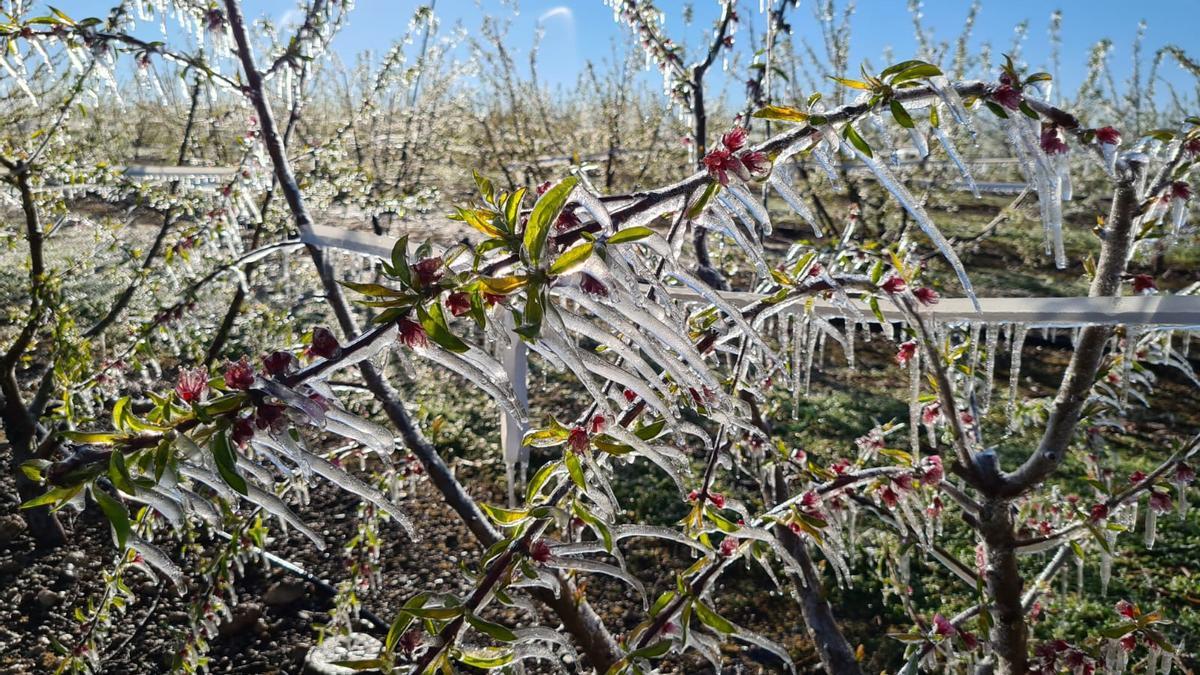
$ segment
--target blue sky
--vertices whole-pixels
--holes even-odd
[[[1187,49],[1196,45],[1194,14],[1198,0],[1152,0],[1134,3],[1127,0],[984,0],[972,43],[974,51],[986,40],[997,54],[1008,49],[1016,24],[1029,20],[1029,36],[1024,47],[1024,58],[1034,67],[1048,66],[1050,50],[1048,35],[1049,16],[1055,8],[1064,13],[1061,84],[1073,92],[1085,74],[1088,51],[1099,38],[1112,38],[1114,46],[1110,62],[1119,78],[1128,74],[1132,40],[1140,20],[1147,21],[1146,60],[1163,44],[1177,44]],[[539,77],[552,85],[573,84],[586,60],[601,61],[610,56],[612,43],[625,30],[613,21],[610,7],[598,0],[437,0],[437,11],[444,30],[459,23],[471,31],[479,25],[481,15],[511,16],[510,46],[518,63],[524,65],[537,25],[544,25]],[[868,57],[876,64],[883,49],[891,47],[898,61],[917,52],[906,0],[859,0],[853,23],[852,65]],[[347,61],[362,49],[385,50],[396,36],[402,34],[415,8],[430,0],[358,0],[350,22],[334,46]],[[668,14],[667,35],[698,46],[718,12],[716,0],[659,0],[658,6]],[[923,12],[935,38],[951,40],[958,34],[970,3],[966,0],[925,0]],[[269,16],[278,21],[296,16],[294,0],[245,0],[245,12],[252,16]],[[813,0],[802,0],[791,22],[795,32],[806,35],[813,44],[820,44],[819,30],[812,16]],[[75,17],[103,13],[107,0],[58,0],[51,3]],[[742,0],[744,19],[762,24],[764,19],[757,11],[759,0]],[[681,18],[683,6],[694,6],[696,20],[686,29]],[[1174,64],[1163,69],[1166,76],[1174,81],[1184,81]]]

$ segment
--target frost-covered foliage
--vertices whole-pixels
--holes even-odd
[[[1093,460],[1086,469],[1094,494],[1066,500],[1054,484],[1068,455],[1146,401],[1155,379],[1145,364],[1174,368],[1198,383],[1186,357],[1192,326],[1111,326],[1112,321],[1008,323],[933,312],[942,297],[923,277],[921,244],[946,262],[974,311],[983,309],[955,243],[942,234],[899,157],[942,154],[967,189],[980,191],[958,142],[1004,143],[1037,201],[1049,261],[1065,266],[1064,205],[1083,183],[1105,186],[1110,209],[1089,274],[1092,297],[1154,292],[1155,279],[1126,274],[1137,249],[1189,237],[1190,172],[1200,158],[1200,118],[1145,132],[1114,119],[1084,120],[1050,103],[1047,73],[1027,73],[1010,58],[984,81],[948,77],[934,52],[850,79],[839,39],[827,35],[841,93],[767,104],[753,114],[777,132],[755,143],[741,125],[715,136],[690,177],[615,198],[600,193],[584,166],[557,180],[524,184],[474,172],[474,188],[449,217],[474,231],[464,243],[394,241],[389,257],[355,278],[336,279],[333,255],[314,238],[314,213],[352,206],[378,222],[429,196],[412,157],[436,164],[439,146],[411,128],[380,152],[358,138],[391,134],[382,93],[406,89],[402,49],[361,70],[340,104],[347,121],[298,153],[289,143],[330,39],[350,10],[349,3],[310,2],[295,37],[279,40],[270,26],[261,65],[237,3],[138,2],[117,8],[107,23],[21,13],[2,31],[11,44],[8,91],[52,112],[26,118],[32,132],[5,139],[2,158],[31,258],[28,303],[4,356],[5,427],[21,471],[22,497],[30,513],[94,502],[109,519],[120,554],[103,597],[80,610],[82,637],[60,662],[63,671],[103,671],[104,637],[131,594],[125,574],[149,569],[195,599],[176,668],[202,670],[217,621],[234,605],[232,576],[268,555],[267,522],[298,531],[318,549],[332,544],[293,511],[315,489],[340,489],[364,504],[351,550],[355,575],[342,587],[332,629],[347,629],[358,609],[355,588],[375,584],[381,518],[392,519],[417,546],[422,533],[398,495],[404,482],[428,477],[486,550],[462,569],[470,593],[416,594],[393,620],[379,656],[353,665],[424,673],[459,663],[491,670],[582,653],[598,672],[646,672],[662,659],[694,652],[720,670],[724,643],[750,644],[794,671],[788,649],[719,613],[721,576],[742,563],[759,567],[780,591],[796,597],[824,668],[833,673],[860,669],[822,584],[851,585],[855,558],[880,541],[897,551],[878,571],[903,595],[915,555],[945,567],[972,605],[958,614],[912,615],[903,670],[1122,671],[1134,652],[1167,673],[1181,639],[1162,615],[1121,602],[1108,626],[1082,642],[1029,643],[1028,616],[1055,577],[1096,564],[1104,594],[1121,544],[1138,525],[1149,547],[1168,512],[1186,515],[1198,442],[1164,450],[1154,470],[1119,481]],[[120,92],[111,73],[126,52],[148,69],[158,56],[184,66],[187,119],[178,164],[189,156],[199,93],[220,92],[240,141],[213,145],[235,168],[206,185],[175,179],[151,186],[72,155],[65,117],[79,96]],[[528,430],[524,443],[551,453],[511,504],[474,501],[430,444],[387,379],[419,359],[475,388]],[[160,234],[123,300],[94,327],[79,329],[43,259],[44,217],[68,213],[76,196],[146,204],[161,218]],[[841,349],[850,365],[865,340],[891,341],[908,385],[909,418],[882,422],[832,460],[808,456],[775,433],[771,401],[780,386],[801,400],[826,349]],[[215,278],[233,277],[238,298],[222,317],[233,322],[269,255],[305,248],[338,331],[324,317],[243,348],[261,356],[223,359],[229,326],[203,324],[191,306]],[[857,212],[844,224],[817,214],[814,181],[797,188],[796,170],[815,170],[820,185],[849,181],[848,164],[871,178],[890,206],[907,214],[921,234],[881,242],[860,229]],[[587,404],[534,419],[495,352],[518,342],[576,382]],[[1054,401],[1021,401],[1018,386],[1024,342],[1035,329],[1068,333],[1075,351]],[[635,461],[664,475],[687,514],[672,526],[628,522],[613,477]],[[692,555],[671,589],[652,597],[618,544],[635,537],[670,543]],[[590,607],[582,578],[611,576],[641,601],[642,619],[618,640]],[[219,533],[227,543],[203,572],[209,588],[189,590],[179,564],[155,542],[198,530]],[[716,291],[692,266],[686,241],[700,229],[725,243],[748,295]],[[1011,428],[1042,428],[1042,442],[1017,465],[1005,466],[978,420],[991,408],[1004,407]],[[677,50],[660,35],[649,2],[613,2],[665,70],[687,74]],[[132,342],[105,333],[160,261],[165,267],[154,291],[172,301],[129,323]],[[778,256],[766,244],[776,231],[763,195],[778,196],[813,233]],[[175,21],[191,43],[185,52],[130,36],[135,21]],[[484,617],[493,603],[527,609],[537,600],[557,621],[517,628]],[[943,539],[950,518],[964,521],[977,546],[974,560],[962,560]],[[33,387],[17,382],[17,365],[36,352],[35,335],[54,346]],[[358,382],[383,409],[387,424],[369,418],[340,381]],[[992,381],[1000,350],[1012,350],[1009,390]],[[413,98],[401,126],[435,124]],[[181,335],[216,333],[216,345],[179,344]],[[382,468],[368,481],[346,467],[355,460]],[[155,353],[163,343],[180,358],[165,369]],[[718,35],[724,36],[736,3],[723,3]],[[1033,577],[1017,561],[1032,556],[1044,563]],[[434,20],[422,11],[411,26],[416,36]],[[695,92],[669,84],[682,104]],[[91,352],[106,354],[102,368],[91,368]],[[526,160],[547,149],[531,142]],[[41,78],[27,60],[44,59]],[[301,293],[284,282],[288,303]],[[832,4],[821,22],[831,32]]]

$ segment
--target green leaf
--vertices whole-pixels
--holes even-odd
[[[652,617],[660,613],[676,596],[675,591],[667,590],[662,593],[651,607],[648,615]]]
[[[469,346],[451,332],[446,322],[442,308],[441,303],[435,302],[428,306],[428,310],[418,307],[418,315],[421,324],[430,339],[440,346],[452,352],[461,353],[469,350]]]
[[[382,659],[378,658],[370,659],[355,659],[332,662],[332,665],[356,671],[375,670],[385,666],[386,662]]]
[[[544,313],[544,307],[540,289],[535,285],[529,288],[526,293],[526,302],[521,324],[513,330],[528,340],[534,340],[539,337]]]
[[[1034,120],[1040,120],[1040,117],[1037,112],[1033,110],[1031,106],[1024,100],[1022,100],[1019,106],[1020,111],[1028,117]]]
[[[474,629],[499,641],[504,642],[513,642],[517,640],[517,637],[513,631],[502,625],[488,621],[472,614],[465,614],[466,620]]]
[[[710,181],[704,192],[698,200],[688,209],[687,218],[690,220],[697,218],[702,214],[713,197],[720,191],[721,187],[720,183],[716,181]]]
[[[573,505],[573,510],[576,515],[588,525],[594,529],[601,538],[608,553],[612,553],[614,543],[610,529],[607,524],[591,513],[584,505],[576,500]]]
[[[459,604],[454,606],[420,607],[406,607],[403,611],[407,612],[420,619],[429,619],[441,621],[453,620],[464,614],[465,608]]]
[[[830,76],[830,79],[844,86],[855,89],[867,91],[871,91],[872,89],[871,85],[862,81],[838,77]]]
[[[938,67],[928,63],[920,63],[907,68],[892,78],[890,82],[893,86],[916,79],[941,76],[942,72]]]
[[[515,657],[514,651],[510,649],[494,647],[466,650],[459,650],[454,657],[463,664],[479,668],[490,669],[502,668],[512,663]]]
[[[571,248],[561,254],[550,267],[549,272],[552,275],[560,275],[565,273],[587,260],[592,253],[594,245],[591,243],[585,243]]]
[[[623,229],[608,238],[608,244],[620,244],[639,240],[651,236],[654,232],[650,228],[642,226],[636,226]]]
[[[128,412],[128,406],[130,402],[130,397],[126,396],[121,398],[113,405],[112,416],[112,422],[115,429],[122,430],[126,429],[125,419]]]
[[[915,60],[906,60],[892,65],[884,69],[880,74],[880,78],[886,78],[914,66],[921,65],[927,65],[927,61]]]
[[[486,203],[494,203],[495,199],[495,190],[492,181],[480,174],[477,170],[473,170],[473,176],[480,194]]]
[[[487,516],[499,525],[506,526],[514,525],[523,521],[529,517],[529,511],[524,509],[509,509],[490,505],[484,502],[479,502],[480,506]]]
[[[126,542],[131,531],[131,527],[127,510],[123,504],[104,491],[93,487],[92,494],[100,507],[112,525],[116,534],[119,548],[125,550]]]
[[[38,483],[42,482],[44,478],[43,471],[51,465],[50,461],[42,459],[33,459],[22,463],[20,467],[22,474],[31,481]]]
[[[585,475],[579,457],[573,450],[568,450],[564,454],[564,463],[572,480],[580,490],[587,490]]]
[[[882,325],[886,325],[887,323],[881,310],[878,297],[873,295],[868,298],[868,304],[874,315]]]
[[[396,240],[391,251],[391,268],[387,271],[389,275],[400,280],[407,286],[412,286],[411,273],[407,259],[408,235],[407,233]]]
[[[756,118],[770,120],[775,120],[794,123],[803,123],[808,121],[810,115],[803,111],[787,106],[769,105],[755,112],[752,116]]]
[[[1137,624],[1129,622],[1103,628],[1099,631],[1101,636],[1113,639],[1118,639],[1132,632],[1138,628]]]
[[[71,499],[83,489],[83,484],[79,485],[54,488],[46,493],[28,500],[20,505],[21,510],[28,509],[48,505],[58,505]]]
[[[873,152],[871,148],[867,143],[854,128],[852,124],[848,123],[844,127],[842,136],[861,152],[868,157],[873,157]]]
[[[119,451],[115,451],[110,454],[110,459],[107,473],[110,480],[116,487],[127,494],[136,495],[137,491],[133,484],[131,476],[126,465],[124,454]]]
[[[509,233],[516,231],[518,224],[520,208],[527,189],[523,187],[517,190],[506,198],[504,205],[504,214],[506,227]]]
[[[726,634],[732,633],[736,630],[732,623],[722,617],[698,599],[693,601],[692,606],[698,618],[706,625],[721,633]]]
[[[666,654],[671,649],[671,641],[667,640],[663,640],[629,653],[627,657],[629,660],[638,659],[652,659],[660,657]]]
[[[458,220],[466,223],[480,232],[492,238],[501,237],[505,232],[496,225],[497,213],[486,209],[473,209],[458,208],[456,214],[449,217],[453,220]]]
[[[633,433],[639,438],[648,441],[660,435],[665,427],[666,423],[666,418],[661,418],[654,422],[636,429]]]
[[[237,472],[235,455],[226,431],[223,430],[213,435],[211,449],[220,475],[232,488],[244,495],[249,494],[245,479]]]
[[[893,100],[890,103],[890,108],[893,116],[897,122],[902,126],[909,129],[915,128],[914,121],[899,101]]]
[[[531,263],[536,266],[541,258],[545,243],[551,227],[560,214],[570,194],[579,180],[573,176],[565,179],[545,192],[535,205],[529,217],[524,234],[523,242]]]
[[[342,280],[338,280],[339,284],[357,293],[370,297],[398,297],[408,295],[405,291],[391,288],[379,284],[369,283],[364,283]]]
[[[113,445],[127,437],[120,434],[105,432],[64,431],[60,434],[65,438],[78,444],[97,445]]]
[[[628,454],[635,449],[631,446],[618,442],[612,437],[606,434],[600,434],[591,439],[593,445],[598,449],[606,453],[617,456]]]
[[[538,469],[530,480],[527,487],[526,498],[526,503],[531,503],[534,498],[559,466],[558,462],[548,462]]]
[[[985,106],[996,116],[1002,119],[1007,119],[1009,116],[1006,110],[998,104],[992,101],[985,101]]]

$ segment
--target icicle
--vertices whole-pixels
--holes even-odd
[[[875,130],[879,137],[882,147],[883,154],[887,155],[890,163],[894,166],[899,166],[899,155],[897,151],[889,129],[884,124],[878,113],[872,112],[866,118],[867,123]]]
[[[1187,200],[1176,198],[1171,200],[1171,234],[1176,236],[1186,224],[1188,212],[1188,204]]]
[[[1144,533],[1144,542],[1147,549],[1153,549],[1155,544],[1157,524],[1157,511],[1152,505],[1148,505],[1145,510]]]
[[[1113,560],[1113,556],[1110,552],[1115,544],[1116,538],[1116,533],[1107,529],[1103,534],[1108,545],[1106,551],[1105,547],[1101,547],[1100,554],[1101,558],[1100,565],[1100,570],[1101,592],[1102,597],[1107,596],[1107,591],[1111,576]]]
[[[972,119],[956,89],[944,75],[929,78],[928,82],[935,93],[944,103],[956,122],[966,128],[973,140],[978,136]]]
[[[944,236],[914,196],[894,175],[884,164],[873,157],[869,157],[852,145],[848,145],[854,153],[875,175],[880,184],[895,197],[914,219],[922,230],[954,270],[965,292],[970,299],[976,311],[982,311],[966,271],[950,243]]]
[[[944,130],[939,127],[932,127],[935,136],[947,155],[959,170],[961,176],[976,199],[981,197],[981,193],[977,184],[967,165],[957,151],[953,143],[947,135]]]
[[[184,514],[181,505],[173,499],[152,488],[141,488],[135,494],[119,493],[125,498],[147,505],[166,518],[174,528],[178,528],[183,524]]]
[[[1159,675],[1170,675],[1174,664],[1174,654],[1183,652],[1184,643],[1180,642],[1174,651],[1165,651],[1162,656],[1159,673]]]
[[[780,178],[777,174],[773,173],[767,181],[793,210],[811,227],[816,237],[823,237],[823,232],[813,213],[808,207],[803,198],[790,186],[786,180]]]
[[[1011,352],[1008,400],[1006,410],[1009,430],[1016,430],[1020,427],[1017,413],[1017,402],[1023,346],[1028,329],[1028,325],[1024,323],[1018,323],[1013,326],[1010,342]]]
[[[602,574],[613,577],[624,582],[637,591],[645,610],[649,608],[644,585],[635,577],[616,566],[585,559],[561,557],[552,555],[544,564],[546,567]]]
[[[418,355],[437,363],[462,376],[477,386],[491,397],[505,413],[509,414],[521,424],[527,423],[527,413],[524,408],[517,400],[508,382],[498,383],[486,373],[457,354],[431,345],[426,347],[415,347],[412,351]]]
[[[177,565],[160,549],[131,531],[126,538],[126,547],[134,550],[141,556],[142,560],[168,579],[174,586],[181,596],[185,593],[187,586],[183,573]]]
[[[1055,163],[1055,167],[1060,184],[1061,197],[1063,201],[1071,201],[1073,194],[1073,187],[1071,181],[1069,155],[1064,153],[1056,156]]]
[[[384,511],[399,523],[410,539],[417,539],[414,527],[409,517],[387,499],[385,495],[361,480],[338,467],[316,454],[305,451],[305,459],[310,463],[314,472],[346,491],[356,495]]]
[[[910,139],[913,145],[918,158],[924,159],[928,157],[930,153],[925,134],[917,127],[907,129]]]
[[[844,344],[848,370],[852,371],[856,371],[855,354],[855,340],[859,322],[846,319],[846,340]]]
[[[1133,371],[1133,364],[1137,357],[1137,350],[1141,335],[1141,329],[1134,326],[1126,326],[1124,346],[1121,368],[1120,396],[1119,403],[1122,410],[1126,409],[1131,388],[1131,382]]]
[[[921,356],[920,349],[917,349],[909,360],[910,381],[909,388],[909,436],[911,453],[914,464],[919,461],[920,451],[920,438],[921,404],[919,400],[921,384],[921,370],[920,366]]]
[[[581,184],[578,184],[571,194],[571,198],[579,203],[589,214],[600,227],[602,232],[607,233],[613,232],[613,226],[608,212],[601,201],[594,194]]]
[[[762,203],[762,202],[748,192],[744,187],[737,185],[731,183],[726,189],[735,196],[760,225],[762,238],[772,235],[773,228],[769,213]]]
[[[839,181],[837,173],[833,166],[832,161],[829,155],[819,143],[812,151],[811,156],[814,161],[827,177],[832,187],[836,186]]]

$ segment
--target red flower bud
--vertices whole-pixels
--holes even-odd
[[[544,539],[539,539],[532,542],[529,546],[529,554],[532,559],[539,563],[544,563],[550,560],[552,553],[548,544]]]
[[[743,153],[740,157],[740,162],[753,178],[761,178],[766,176],[770,172],[771,164],[765,153],[760,151],[751,151]]]
[[[736,152],[742,148],[745,144],[747,139],[748,133],[746,129],[740,126],[736,126],[723,135],[721,141],[723,146],[730,152]]]
[[[427,334],[422,325],[408,319],[400,319],[397,325],[399,334],[399,340],[411,348],[419,348],[427,347],[429,343]]]
[[[182,369],[179,374],[179,378],[175,391],[181,400],[189,404],[201,401],[207,387],[208,373],[206,368],[201,367],[194,369]]]
[[[1172,500],[1167,492],[1151,491],[1149,499],[1149,507],[1158,513],[1163,514],[1169,512],[1172,508]]]
[[[1040,139],[1040,144],[1042,151],[1050,155],[1066,153],[1069,149],[1059,132],[1058,127],[1051,126],[1042,131]]]
[[[900,293],[906,289],[907,285],[905,281],[902,277],[895,275],[889,275],[880,284],[881,289],[890,294]]]
[[[604,297],[608,297],[609,291],[605,284],[595,277],[586,273],[581,273],[580,287],[584,292],[595,296]]]
[[[1019,109],[1023,98],[1021,93],[1008,84],[1004,84],[993,91],[992,96],[993,100],[1005,108],[1015,111]]]
[[[1146,274],[1137,274],[1133,276],[1131,284],[1135,293],[1143,294],[1150,293],[1157,290],[1156,282],[1153,276]]]
[[[412,270],[416,275],[418,282],[420,286],[428,286],[437,282],[443,276],[441,257],[430,257],[422,260],[412,265]]]
[[[295,358],[289,351],[276,351],[262,357],[263,370],[269,375],[277,375],[286,374],[291,368],[295,362]]]
[[[1121,135],[1118,130],[1111,126],[1107,126],[1095,130],[1095,136],[1098,142],[1109,145],[1117,145],[1121,143]]]
[[[256,407],[255,425],[260,429],[271,429],[277,431],[281,431],[285,422],[285,406],[274,404],[262,404]]]
[[[915,288],[913,292],[918,301],[924,305],[931,306],[937,303],[940,299],[940,295],[932,289],[927,287]]]
[[[573,452],[580,454],[586,451],[589,446],[589,438],[586,430],[581,427],[575,427],[570,431],[567,441],[568,445]]]
[[[227,362],[224,374],[224,380],[227,387],[231,389],[240,390],[246,390],[253,384],[255,373],[247,358],[243,356],[238,362]]]
[[[231,432],[231,438],[236,445],[243,446],[254,436],[255,432],[254,425],[249,418],[238,418],[233,424]]]
[[[328,359],[335,358],[340,355],[341,349],[338,340],[331,331],[323,327],[318,327],[313,329],[311,342],[307,352],[310,357],[320,357]]]
[[[719,552],[722,557],[730,557],[736,550],[739,544],[737,537],[727,536],[721,543],[719,546]]]
[[[471,310],[470,296],[464,292],[453,292],[446,297],[445,304],[447,308],[453,316],[461,316],[467,313]]]

